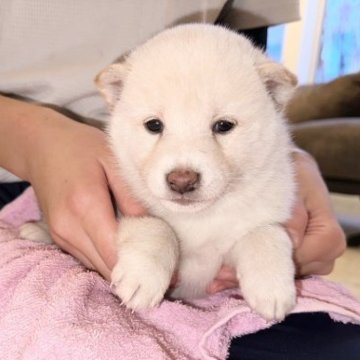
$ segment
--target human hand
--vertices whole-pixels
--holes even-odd
[[[32,153],[28,160],[28,166],[29,180],[34,188],[54,241],[63,249],[77,258],[85,265],[100,272],[106,279],[110,279],[111,270],[116,263],[115,236],[118,225],[112,204],[110,193],[110,188],[122,213],[126,215],[140,215],[145,213],[145,209],[131,197],[123,182],[117,173],[116,164],[110,153],[104,133],[97,129],[83,124],[77,123],[52,110],[46,109],[48,120],[42,124],[39,135],[33,145]]]
[[[297,276],[316,275],[327,275],[332,271],[336,259],[343,253],[346,248],[346,242],[344,233],[338,222],[330,201],[329,193],[314,159],[304,151],[295,149],[293,155],[298,186],[298,193],[292,216],[286,225],[289,234],[293,241],[294,247],[294,259],[297,269]]]
[[[295,149],[293,153],[296,174],[298,186],[298,191],[296,200],[291,219],[287,222],[286,227],[294,246],[294,259],[297,271],[297,276],[316,275],[325,275],[330,273],[334,266],[335,261],[344,251],[346,247],[346,243],[344,234],[336,219],[336,217],[331,205],[328,191],[316,163],[310,155],[303,151]],[[209,285],[208,290],[210,294],[230,288],[238,287],[239,286],[234,269],[227,266],[223,266],[214,281]]]

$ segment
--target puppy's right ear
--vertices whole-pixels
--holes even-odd
[[[287,103],[291,97],[294,91],[297,84],[297,77],[293,74],[282,65],[269,60],[268,60],[257,65],[256,68],[269,94],[273,100],[278,111],[283,111],[285,108]]]
[[[128,67],[126,61],[121,62],[112,64],[107,67],[96,76],[95,81],[97,87],[100,92],[104,97],[111,111],[114,108],[115,104],[119,98],[123,87],[124,80],[128,71]]]

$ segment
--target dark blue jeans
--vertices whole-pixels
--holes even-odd
[[[333,321],[327,313],[306,313],[289,315],[282,323],[275,325],[270,328],[260,331],[254,334],[250,334],[233,340],[229,352],[229,359],[232,360],[360,360],[360,326],[351,324],[345,324]]]
[[[350,360],[360,360],[360,326],[349,324],[344,324],[332,321],[328,315],[324,313],[311,313],[307,314],[293,314],[288,316],[282,323],[275,325],[268,329],[260,331],[256,333],[233,339],[229,351],[229,360],[236,360]],[[12,184],[0,184],[0,208],[18,196],[29,185],[26,183],[16,183]]]
[[[15,182],[13,183],[0,183],[0,209],[8,203],[15,199],[18,196],[30,185],[26,182]]]

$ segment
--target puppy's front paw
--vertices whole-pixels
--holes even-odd
[[[136,310],[142,309],[155,306],[160,303],[166,291],[169,286],[172,274],[171,270],[164,267],[153,258],[149,258],[148,254],[135,251],[126,252],[128,251],[124,250],[112,272],[111,279],[116,293],[127,307]]]
[[[282,320],[295,304],[296,298],[295,283],[294,279],[295,269],[292,257],[292,243],[287,233],[282,226],[276,225],[269,225],[255,229],[250,233],[242,238],[236,245],[232,252],[232,257],[237,271],[237,275],[244,298],[252,308],[263,317],[268,320]]]
[[[120,223],[119,239],[118,244],[118,261],[112,272],[111,279],[116,293],[127,307],[136,310],[142,309],[155,306],[160,303],[169,286],[178,258],[178,250],[176,238],[174,233],[168,225],[161,220],[149,217],[147,218],[123,218]]]
[[[251,308],[267,320],[282,321],[295,305],[296,299],[296,291],[294,281],[282,281],[285,279],[265,279],[261,282],[255,281],[249,282],[252,280],[246,281],[244,278],[241,286],[244,298],[248,303]]]

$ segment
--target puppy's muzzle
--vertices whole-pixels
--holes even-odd
[[[199,187],[200,181],[200,174],[191,169],[188,169],[175,169],[166,175],[166,181],[168,186],[171,190],[180,194],[184,194],[195,190]]]

